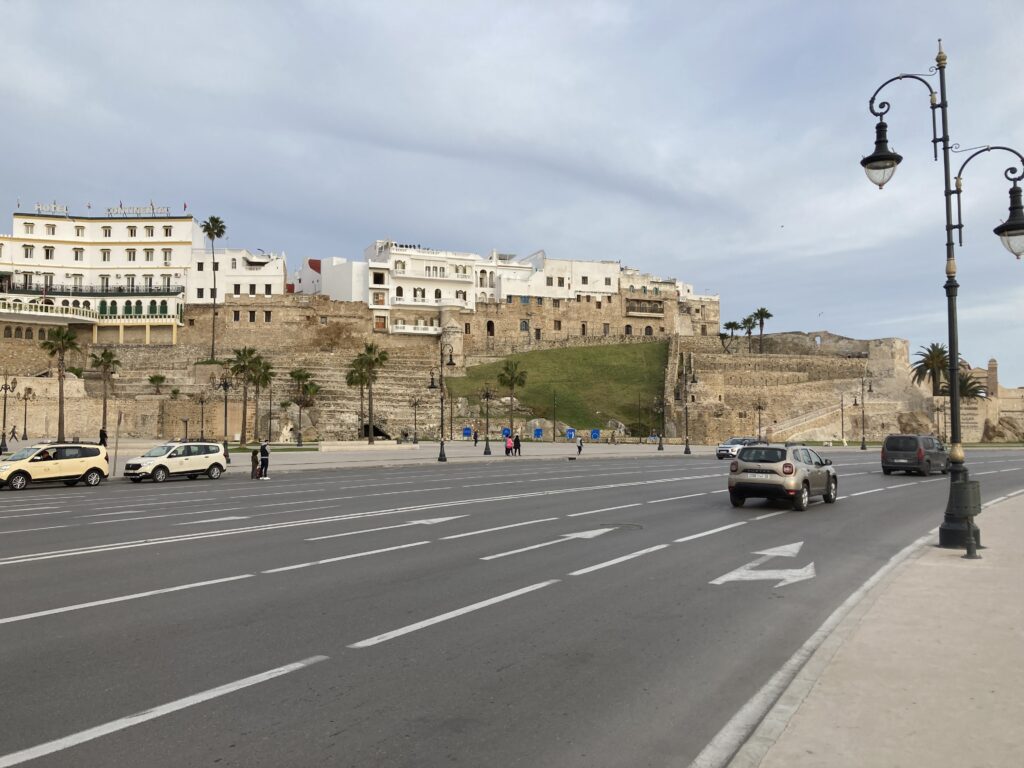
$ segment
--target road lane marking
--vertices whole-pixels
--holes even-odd
[[[254,675],[155,707],[58,739],[0,757],[0,768],[6,768],[61,751],[163,716],[302,669],[329,658],[321,655],[308,658]]]
[[[758,516],[754,517],[753,520],[757,521],[766,519],[781,515],[787,514],[790,510],[783,510],[765,514]]]
[[[636,503],[626,504],[617,506],[600,508],[600,509],[586,511],[567,514],[566,517],[571,517],[582,516],[623,509],[639,506],[642,504],[638,502]]]
[[[478,530],[442,537],[441,540],[449,540],[502,530],[539,523],[554,521],[561,518],[556,517],[550,517],[541,519],[531,520],[513,524]]]
[[[74,527],[74,524],[66,524],[64,525],[60,525],[23,529],[19,529],[0,531],[0,535],[41,531],[65,528],[70,527]]]
[[[674,543],[682,543],[696,539],[741,526],[746,524],[747,520],[723,526],[674,540]]]
[[[418,525],[432,525],[466,517],[467,515],[454,516],[419,520],[415,520],[404,523],[393,525],[327,535],[316,537],[306,538],[305,541],[316,541],[356,535],[365,533],[376,532]]]
[[[685,495],[653,500],[649,500],[645,503],[652,504],[661,503],[666,502],[697,497],[707,495],[707,492],[702,492],[698,493],[694,493]]]
[[[607,561],[580,569],[569,573],[568,576],[578,576],[636,558],[652,552],[667,548],[669,544],[660,544]]]
[[[849,494],[850,498],[854,497],[883,491],[886,489],[884,488],[876,488],[868,490]]]
[[[559,579],[553,579],[532,585],[463,607],[413,624],[351,644],[349,648],[357,649],[369,647],[460,616],[546,587],[559,582]]]
[[[179,526],[190,525],[205,524],[217,522],[235,521],[240,520],[249,519],[249,516],[228,516],[224,517],[214,518],[199,520],[187,521],[173,524]]]
[[[121,596],[82,603],[3,618],[0,618],[0,625],[19,622],[41,617],[106,605],[208,586],[240,580],[254,577],[254,574],[244,574],[230,577],[193,583]]]
[[[266,574],[272,574],[327,564],[388,552],[420,546],[432,543],[429,541],[420,541],[412,543],[335,557],[291,565],[272,569],[262,570],[261,573]]]
[[[615,530],[615,527],[606,527],[580,532],[564,534],[557,539],[513,550],[479,558],[481,561],[488,561],[513,555],[577,539],[591,539],[609,532]]]

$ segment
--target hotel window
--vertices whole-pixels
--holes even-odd
[[[136,281],[135,275],[125,275],[125,285],[128,290],[135,290],[135,279]]]
[[[25,234],[34,234],[34,223],[30,222],[24,223]]]
[[[34,258],[34,245],[23,245],[24,258],[29,259]]]
[[[44,260],[54,260],[54,248],[51,246],[44,246]]]
[[[110,275],[102,275],[99,277],[100,283],[100,288],[104,291],[108,291],[110,287]]]
[[[549,286],[553,286],[554,281],[553,277],[549,276],[546,279],[546,285]]]
[[[147,275],[143,277],[144,286],[147,291],[152,290],[153,286],[153,275]]]
[[[172,249],[162,249],[163,258],[163,262],[165,266],[170,266],[172,258]]]
[[[264,311],[264,322],[269,324],[272,320],[272,312],[268,310]]]
[[[133,238],[137,236],[137,227],[135,226],[128,226],[127,231],[128,229],[128,236]]]
[[[256,294],[256,285],[254,284],[249,284],[249,295],[251,296],[255,296]]]
[[[166,225],[163,228],[164,237],[168,237],[168,238],[172,236],[172,226]]]
[[[75,233],[76,237],[84,237],[85,233],[85,226],[75,226]]]
[[[237,258],[232,257],[231,262],[231,269],[233,270],[237,269]]]
[[[84,248],[73,248],[74,257],[74,261],[79,262],[84,260]]]
[[[270,284],[265,284],[264,287],[264,294],[268,296],[272,294],[272,285]]]
[[[171,286],[171,276],[166,274],[161,276],[161,284],[163,289],[169,290]]]
[[[105,262],[109,262],[111,258],[111,253],[110,249],[101,249],[101,261]]]
[[[385,292],[381,291],[375,291],[372,295],[373,303],[376,305],[382,305],[386,303],[385,296]]]
[[[56,226],[53,224],[45,224],[46,235],[56,235]]]
[[[144,230],[145,232],[146,237],[153,237],[154,235],[154,227],[152,226],[145,226]]]
[[[108,238],[112,237],[112,228],[109,226],[103,226],[102,231],[103,237]]]
[[[76,289],[81,289],[83,284],[83,275],[72,275],[72,287]],[[88,302],[85,303],[88,304]]]
[[[144,249],[145,262],[152,262],[154,259],[154,249],[148,248],[150,249]]]
[[[204,289],[202,288],[197,288],[196,291],[197,299],[203,299],[204,297]]]
[[[215,261],[213,263],[213,271],[219,271],[219,263]]]
[[[43,280],[44,290],[48,290],[52,288],[53,282],[53,273],[43,274]]]
[[[240,320],[240,311],[238,310],[234,310],[233,313],[233,321],[235,322],[239,322]]]
[[[217,293],[216,289],[217,288],[213,287],[210,290],[210,298],[212,299],[216,299]]]
[[[582,276],[581,280],[583,285],[587,285],[589,280],[588,276]]]
[[[198,272],[199,271],[204,271],[204,263],[202,262],[197,262],[196,267]]]
[[[22,278],[23,288],[31,289],[33,284],[33,275],[29,273],[23,273]]]
[[[607,286],[611,286],[612,282],[611,277],[605,277],[604,280],[604,284]]]
[[[558,287],[564,287],[565,285],[565,278],[563,277],[558,277]]]
[[[506,302],[510,305],[513,301],[513,297],[510,295],[509,294],[506,298]]]
[[[375,315],[374,320],[374,331],[383,331],[387,329],[387,320],[386,316]]]
[[[560,304],[561,300],[559,299],[554,299],[553,298],[552,303],[553,308],[557,309],[560,308]]]
[[[536,302],[538,306],[542,306],[543,304],[543,298],[541,297],[537,297]]]
[[[233,287],[233,293],[236,297],[240,295],[240,284],[234,284]]]
[[[372,277],[372,285],[385,285],[385,278],[384,273],[380,272],[373,272]]]
[[[256,321],[256,311],[252,310],[250,310],[248,314],[249,316],[249,322],[251,323],[255,323]]]
[[[136,262],[136,249],[127,249],[126,252],[128,262]]]

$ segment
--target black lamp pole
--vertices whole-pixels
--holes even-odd
[[[438,462],[446,462],[447,458],[445,454],[444,415],[445,394],[444,379],[444,366],[454,367],[455,363],[453,359],[454,350],[452,345],[441,342],[440,347],[440,364],[438,368],[432,368],[430,374],[431,378],[429,386],[430,389],[439,389],[440,399],[440,444]],[[448,356],[447,362],[443,359],[447,350]],[[438,378],[435,383],[435,373]]]
[[[845,446],[845,395],[841,393],[841,440]]]
[[[36,395],[31,388],[26,388],[25,392],[17,394],[17,397],[23,401],[23,426],[21,438],[22,442],[28,440],[27,429],[27,411],[29,400],[36,400]]]
[[[494,398],[494,393],[489,382],[487,383],[481,395],[485,403],[485,440],[484,455],[491,455],[491,450],[489,442],[489,402]]]
[[[658,439],[658,444],[657,451],[664,451],[663,437],[665,432],[666,404],[663,396],[658,400],[658,404],[661,410],[661,430]]]
[[[976,149],[964,162],[955,176],[955,187],[951,184],[950,151],[957,151],[957,145],[951,145],[948,129],[948,105],[945,73],[947,61],[940,39],[936,62],[929,75],[901,74],[886,81],[877,89],[869,101],[869,112],[878,118],[874,152],[860,161],[870,181],[881,189],[893,175],[903,157],[889,149],[887,142],[887,125],[884,119],[891,106],[885,100],[875,104],[878,95],[890,83],[905,79],[917,80],[928,89],[932,114],[934,159],[938,160],[938,146],[942,147],[944,177],[946,242],[945,289],[947,301],[951,447],[950,452],[950,486],[945,516],[939,530],[939,546],[972,548],[979,531],[969,521],[980,512],[980,490],[976,481],[970,481],[961,439],[958,332],[956,302],[958,287],[953,232],[957,230],[958,242],[962,247],[962,221],[961,208],[962,174],[968,163],[979,155],[996,149],[1014,154],[1020,162],[1020,169],[1013,165],[1004,171],[1005,178],[1011,182],[1009,215],[1006,221],[993,230],[1005,247],[1019,259],[1024,255],[1024,207],[1019,183],[1024,177],[1024,155],[1010,147],[990,145]],[[938,73],[939,93],[935,92],[926,78]],[[952,202],[955,195],[957,200],[957,223],[953,225]],[[937,114],[941,117],[941,137],[936,122]]]
[[[0,454],[6,453],[8,450],[6,439],[7,398],[9,393],[13,393],[17,386],[17,378],[8,381],[8,373],[4,371],[3,378],[3,383],[0,388],[3,394],[3,406],[2,429],[0,429]]]
[[[690,445],[689,434],[689,388],[690,384],[697,384],[693,362],[692,351],[689,355],[689,373],[687,370],[686,357],[684,357],[683,366],[683,374],[684,416],[684,454],[689,455],[692,453]]]
[[[417,411],[418,407],[423,403],[419,398],[413,397],[409,402],[413,409],[414,413],[414,425],[413,444],[418,444],[418,434]]]
[[[230,456],[228,442],[228,392],[233,386],[230,374],[225,370],[218,379],[217,375],[212,375],[211,380],[213,387],[223,390],[223,445],[226,463],[230,464]]]
[[[873,393],[873,390],[869,372],[867,376],[860,377],[861,391],[861,408],[862,412],[861,435],[861,441],[860,450],[866,450],[866,393]],[[867,384],[867,388],[865,392],[865,384]]]
[[[199,405],[201,414],[200,421],[200,440],[205,440],[205,406],[208,400],[207,396],[205,392],[201,392],[196,395],[196,401]]]

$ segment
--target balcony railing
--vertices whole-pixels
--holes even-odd
[[[393,323],[390,330],[394,333],[406,333],[432,335],[439,335],[442,329],[440,326],[408,325],[400,323]]]
[[[28,316],[39,315],[54,316],[66,319],[85,319],[94,320],[99,318],[98,310],[81,307],[68,307],[36,303],[25,303],[17,300],[13,301],[0,296],[0,312],[10,312]]]
[[[168,286],[156,285],[149,287],[142,287],[87,285],[82,286],[61,284],[24,286],[12,283],[0,285],[0,293],[33,296],[39,298],[43,298],[55,296],[109,296],[130,295],[163,296],[172,296],[184,293],[184,286],[176,285]]]

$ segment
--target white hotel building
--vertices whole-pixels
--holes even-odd
[[[212,303],[213,281],[217,281],[217,295],[279,295],[285,293],[287,273],[284,255],[254,254],[242,249],[217,249],[215,267],[201,229],[192,216],[172,216],[165,207],[110,208],[105,216],[73,216],[61,205],[37,205],[34,213],[14,212],[11,234],[0,234],[0,338],[26,338],[34,325],[36,337],[46,327],[71,324],[92,326],[92,342],[143,343],[175,343],[185,303]]]

